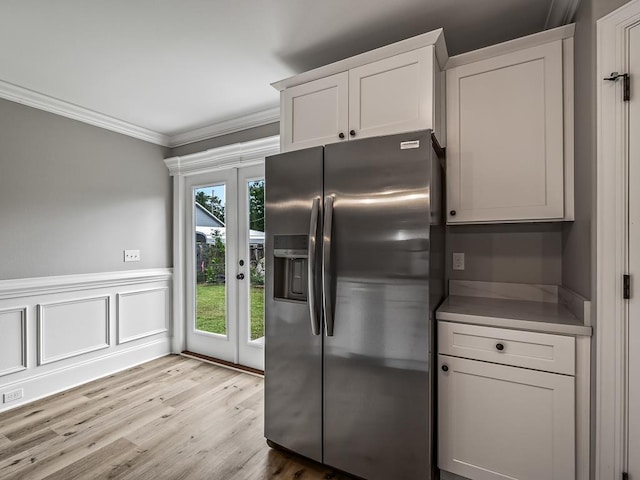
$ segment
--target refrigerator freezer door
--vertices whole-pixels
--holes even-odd
[[[334,316],[334,336],[325,336],[324,395],[324,463],[367,479],[429,479],[431,474],[430,367],[431,349],[429,287],[430,257],[430,185],[432,154],[429,132],[419,132],[325,146],[325,196],[333,196],[333,225],[330,233],[332,246],[330,271]]]
[[[314,321],[319,325],[320,315],[320,241],[309,242],[311,220],[315,218],[318,224],[316,238],[321,234],[322,202],[323,148],[317,148],[287,153],[267,158],[265,164],[266,245],[265,340],[265,437],[277,444],[318,461],[322,459],[322,335],[314,334],[308,296],[316,292],[314,305],[317,310]],[[307,281],[309,269],[318,273],[310,289]],[[308,263],[314,256],[319,264],[310,269]],[[315,255],[307,255],[310,244],[316,247]]]

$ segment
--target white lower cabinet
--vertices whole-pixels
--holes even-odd
[[[438,354],[438,465],[440,469],[474,480],[575,480],[576,439],[575,420],[575,380],[573,376]]]

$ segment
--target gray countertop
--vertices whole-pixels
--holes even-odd
[[[583,324],[564,304],[536,301],[450,295],[436,311],[436,318],[440,320],[488,326],[570,335],[592,336],[592,328]]]

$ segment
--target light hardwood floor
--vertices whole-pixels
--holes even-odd
[[[263,438],[263,378],[179,356],[171,355],[7,412],[0,414],[0,479],[50,480],[93,479],[171,479],[243,480],[250,479],[348,479],[323,466],[296,456],[270,449]]]

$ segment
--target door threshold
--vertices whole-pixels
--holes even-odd
[[[188,357],[200,360],[219,366],[242,372],[243,373],[247,373],[258,376],[264,378],[264,371],[253,368],[219,359],[205,355],[185,350],[186,351],[181,352],[182,356]]]

